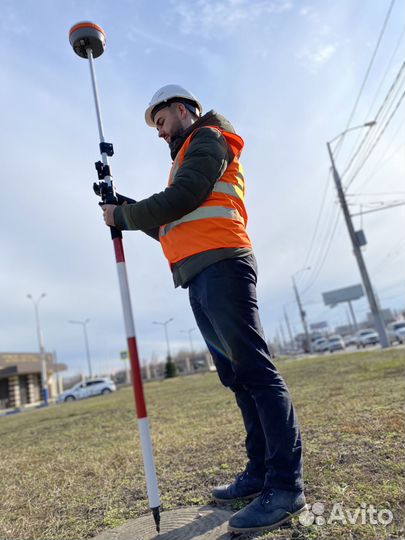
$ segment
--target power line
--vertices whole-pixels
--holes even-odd
[[[387,259],[390,259],[391,265],[393,260],[399,256],[403,256],[405,249],[403,245],[403,240],[401,237],[400,241],[395,244],[390,249],[386,255],[379,260],[371,269],[371,273],[375,276],[376,274],[380,273],[381,270],[385,270],[387,265]]]
[[[371,104],[364,118],[364,124],[371,118],[371,112],[384,82],[391,67],[391,65],[395,57],[402,40],[405,33],[405,28],[403,28],[400,34],[390,59],[387,65],[378,87],[375,93]],[[361,138],[361,132],[359,134],[353,147],[357,147],[358,144]],[[348,169],[350,164],[345,166],[343,176]],[[351,157],[351,162],[353,159]]]
[[[405,77],[402,77],[402,80],[390,97],[390,100],[382,111],[381,113],[381,117],[376,118],[376,122],[378,119],[378,125],[376,129],[372,131],[371,137],[369,138],[361,156],[358,158],[358,162],[362,160],[369,150],[374,143],[380,132],[379,129],[384,123],[387,119],[391,112],[393,107],[395,107],[396,100],[400,97],[400,92],[404,89],[405,85]]]
[[[375,119],[376,123],[379,119],[380,115],[384,109],[385,106],[388,102],[391,96],[394,96],[394,100],[395,98],[394,89],[404,72],[405,68],[405,62],[404,62],[398,72],[381,105],[376,114]],[[370,136],[372,134],[372,130],[367,130],[361,142],[353,154],[349,162],[345,168],[341,175],[343,178],[352,165],[354,161],[359,154],[362,149],[364,144]],[[398,86],[396,92],[402,88],[402,86]],[[389,107],[386,108],[387,112]]]
[[[405,28],[403,28],[398,39],[393,52],[389,61],[386,67],[386,68],[379,85],[376,91],[373,99],[368,111],[367,112],[365,116],[365,123],[368,119],[370,114],[373,107],[375,103],[380,90],[386,78],[394,58],[398,50],[399,46],[400,45],[405,32]]]
[[[388,192],[368,193],[358,193],[346,194],[346,197],[368,196],[377,196],[396,195],[405,195],[405,191],[398,191],[396,192]]]
[[[386,28],[395,0],[392,0],[389,7],[381,30],[375,47],[370,61],[365,75],[362,82],[359,93],[357,97],[353,108],[348,121],[346,127],[345,131],[347,131],[350,125],[356,110],[363,91],[372,67],[378,50],[383,36],[385,32]],[[335,149],[336,158],[339,151],[342,146],[344,139],[344,134]]]
[[[390,149],[390,146],[395,139],[400,129],[403,128],[404,122],[402,121],[399,125],[393,136],[391,140],[388,144],[388,148],[386,148],[384,153],[382,154],[380,158],[374,165],[373,171],[366,177],[364,181],[360,184],[359,189],[363,188],[375,175],[383,166],[386,162],[390,160],[399,150],[403,150],[404,145],[403,142],[394,149],[388,157],[387,154]]]
[[[324,226],[320,230],[320,235],[318,240],[316,243],[316,249],[313,255],[313,262],[311,263],[311,267],[310,272],[306,274],[303,281],[300,285],[301,288],[305,288],[311,280],[313,275],[317,270],[324,253],[324,247],[327,243],[333,228],[334,220],[336,213],[336,208],[333,212],[333,206],[332,206],[329,213],[326,218],[324,222]]]
[[[380,203],[378,203],[382,205],[380,207],[364,211],[362,211],[359,213],[351,214],[352,217],[358,216],[358,215],[362,216],[366,214],[375,212],[388,209],[405,205],[405,201],[394,201],[388,204]]]
[[[401,95],[394,109],[388,119],[384,125],[375,141],[364,158],[361,164],[360,164],[348,183],[345,187],[345,190],[347,190],[361,170],[370,156],[376,146],[380,140],[382,136],[398,109],[401,103],[405,96],[405,90]]]
[[[329,180],[331,175],[331,171],[329,169],[329,173],[325,185],[319,210],[315,226],[313,234],[310,242],[310,246],[306,256],[304,264],[301,266],[306,267],[307,263],[312,253],[313,246],[315,245],[314,243],[319,227],[322,214],[325,207],[325,201],[328,188],[330,184]]]
[[[311,282],[307,286],[301,294],[304,294],[315,284],[327,258],[336,232],[339,221],[339,212],[337,212],[336,218],[333,225],[333,229],[329,238],[328,244],[326,246],[323,257]]]
[[[322,200],[316,221],[315,226],[305,260],[304,267],[308,263],[313,255],[316,262],[314,267],[306,282],[307,285],[302,294],[308,291],[315,283],[327,259],[332,243],[334,237],[337,230],[339,212],[333,217],[333,211],[330,215],[332,219],[329,222],[329,226],[322,230],[327,232],[323,238],[323,242],[318,242],[319,250],[315,255],[314,248],[320,227],[324,209],[329,182],[329,176],[323,192]],[[371,59],[354,106],[349,118],[346,129],[348,129],[356,110],[372,67],[388,22],[395,0],[392,0],[388,10]],[[400,44],[404,32],[403,30],[396,45],[388,66],[385,71],[370,108],[372,108],[384,81]],[[404,62],[399,74],[392,85],[377,114],[381,114],[384,109],[395,86],[405,66]],[[350,166],[360,151],[360,147],[351,161],[349,165]],[[341,145],[344,137],[344,134],[337,146],[337,152]]]

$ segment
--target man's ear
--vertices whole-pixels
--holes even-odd
[[[176,105],[179,113],[182,120],[185,120],[187,116],[187,112],[188,112],[186,108],[183,103],[177,103]]]

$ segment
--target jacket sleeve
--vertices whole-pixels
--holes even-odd
[[[114,218],[117,228],[124,230],[150,230],[178,219],[198,208],[207,198],[210,194],[216,181],[222,176],[232,159],[225,139],[218,130],[207,127],[199,130],[192,139],[188,148],[182,165],[179,169],[171,185],[161,192],[153,195],[136,203],[117,207],[114,212]]]
[[[129,204],[135,204],[136,202],[134,199],[124,196],[118,193],[116,193],[116,194],[118,201],[118,205],[123,205],[124,203]],[[158,241],[159,241],[159,227],[155,227],[147,230],[142,230],[144,233]]]

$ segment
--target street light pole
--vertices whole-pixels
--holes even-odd
[[[49,397],[49,393],[47,375],[47,369],[45,357],[45,349],[44,349],[42,333],[40,323],[38,304],[46,295],[46,293],[42,293],[40,297],[35,301],[31,294],[27,294],[27,298],[33,302],[35,314],[37,336],[38,342],[41,361],[41,376],[42,398],[44,405],[48,405]]]
[[[308,270],[311,268],[309,267],[300,270],[296,272],[292,275],[292,279],[294,291],[302,323],[305,335],[306,342],[309,353],[312,353],[312,345],[309,332],[308,327],[305,310],[303,309],[297,286],[295,280],[295,275],[304,270]]]
[[[87,362],[88,366],[89,373],[89,377],[92,378],[92,369],[90,355],[90,354],[87,331],[87,325],[90,321],[90,319],[87,319],[83,321],[71,320],[67,321],[72,324],[77,324],[81,325],[83,329],[85,345]]]
[[[190,328],[192,329],[184,330],[180,330],[180,332],[185,333],[187,333],[189,337],[190,347],[190,352],[193,357],[194,355],[194,351],[193,347],[192,338],[191,336],[192,332],[196,330],[196,328]]]
[[[333,176],[344,217],[352,245],[354,254],[359,268],[364,288],[365,289],[371,311],[374,318],[374,322],[382,348],[386,348],[390,345],[388,340],[382,315],[376,299],[364,260],[360,246],[352,221],[343,189],[341,179],[336,167],[331,147],[331,142],[346,133],[345,131],[327,143],[327,148],[331,162]],[[370,122],[352,129],[356,129],[362,127],[370,127],[376,123]]]
[[[167,325],[175,319],[171,318],[164,322],[154,321],[151,323],[158,325],[160,325],[164,327],[166,341],[167,347],[167,354],[168,360],[170,363],[171,359],[170,346],[169,342],[169,338],[168,334]]]

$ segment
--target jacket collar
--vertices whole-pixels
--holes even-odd
[[[205,126],[216,126],[221,128],[232,133],[235,133],[234,129],[230,122],[222,116],[214,111],[215,110],[211,110],[201,117],[188,128],[180,135],[173,140],[169,145],[172,161],[176,158],[178,152],[183,145],[186,140],[195,130]]]

